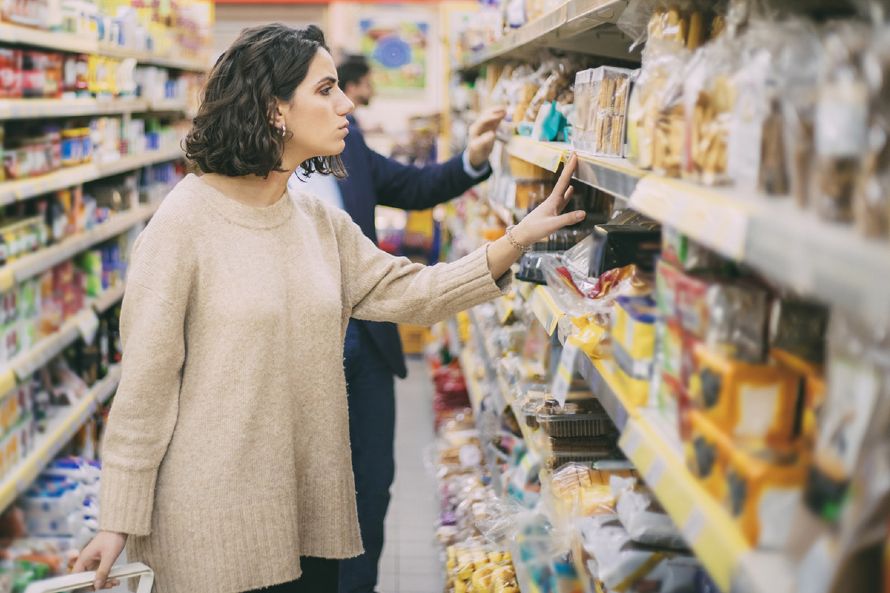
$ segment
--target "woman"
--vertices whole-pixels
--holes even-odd
[[[121,382],[104,438],[100,532],[82,552],[74,570],[97,569],[96,588],[108,587],[107,573],[126,544],[130,560],[145,562],[155,570],[157,593],[238,593],[253,590],[336,592],[336,561],[361,553],[350,459],[345,383],[342,364],[343,333],[349,318],[430,324],[499,295],[522,248],[583,217],[583,212],[559,215],[568,198],[572,160],[549,199],[504,237],[454,263],[425,267],[380,252],[346,215],[307,195],[289,196],[286,189],[289,176],[300,166],[306,173],[343,174],[339,159],[353,105],[338,88],[335,66],[318,27],[298,31],[278,24],[246,30],[210,71],[201,108],[186,141],[186,151],[204,175],[187,177],[173,189],[134,247],[121,323],[125,347]]]

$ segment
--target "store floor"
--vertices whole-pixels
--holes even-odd
[[[439,512],[435,481],[424,466],[424,453],[433,441],[432,385],[425,363],[412,359],[409,363],[409,375],[406,380],[398,381],[396,386],[397,408],[396,460],[397,468],[392,500],[387,518],[386,539],[381,565],[379,593],[439,593],[443,590],[442,563],[434,537],[434,524]]]

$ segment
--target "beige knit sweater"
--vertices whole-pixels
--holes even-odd
[[[312,196],[285,196],[269,208],[252,208],[229,199],[192,174],[175,187],[138,240],[133,253],[121,322],[125,349],[120,386],[111,411],[104,442],[100,508],[102,529],[129,534],[128,559],[148,563],[156,572],[156,593],[234,593],[294,580],[300,576],[299,555],[344,559],[361,553],[349,443],[342,343],[349,316],[370,320],[430,324],[499,295],[508,278],[493,282],[483,248],[454,263],[425,267],[377,250],[344,212],[327,207]]]

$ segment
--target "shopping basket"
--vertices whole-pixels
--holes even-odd
[[[25,593],[62,593],[90,587],[95,582],[95,572],[85,572],[67,575],[33,583],[26,588]],[[139,577],[137,593],[151,593],[154,580],[154,573],[149,567],[141,563],[132,563],[117,567],[113,567],[108,578],[121,580]]]

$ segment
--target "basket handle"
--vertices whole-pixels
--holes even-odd
[[[93,571],[66,575],[33,583],[26,588],[25,593],[62,593],[73,590],[81,589],[92,586],[95,581],[96,572]],[[154,580],[154,573],[149,567],[141,563],[133,563],[111,568],[108,578],[120,580],[131,578],[140,577],[136,593],[151,593]]]

